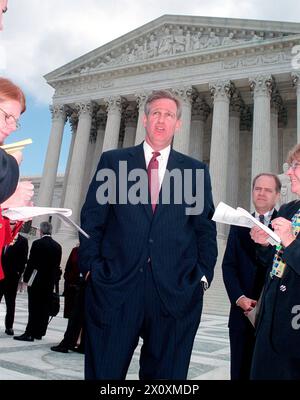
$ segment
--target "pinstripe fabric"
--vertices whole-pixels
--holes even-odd
[[[87,294],[87,356],[86,377],[90,379],[104,377],[114,379],[113,376],[124,377],[133,352],[140,334],[148,338],[141,355],[141,377],[154,376],[159,364],[163,366],[158,376],[183,377],[186,372],[193,340],[200,318],[202,303],[202,288],[199,281],[204,274],[211,283],[217,255],[215,223],[211,220],[214,210],[211,193],[210,178],[206,167],[203,163],[171,150],[167,166],[168,170],[200,169],[204,170],[204,212],[200,215],[186,215],[185,210],[188,205],[184,199],[183,204],[161,204],[161,193],[154,214],[149,200],[148,204],[107,204],[100,206],[96,200],[96,193],[99,186],[95,176],[90,186],[81,215],[81,225],[92,238],[88,239],[81,237],[79,252],[81,272],[91,271]],[[118,171],[120,160],[127,162],[128,173],[134,169],[141,168],[146,171],[143,147],[141,145],[131,148],[110,151],[102,154],[98,169],[111,168],[117,173],[117,181],[122,179]],[[144,278],[144,273],[149,257],[151,261],[151,279]],[[150,298],[153,294],[153,310],[149,308],[152,301],[147,303],[147,307],[141,307],[142,302]],[[173,358],[174,370],[170,370],[170,358]],[[168,314],[168,319],[161,316],[162,311]],[[128,182],[129,191],[134,182]],[[174,189],[171,185],[171,201]],[[195,176],[192,185],[196,185]]]
[[[179,319],[174,318],[167,312],[160,299],[152,277],[151,265],[147,264],[140,273],[139,283],[123,305],[116,310],[98,310],[94,312],[89,312],[87,317],[88,333],[85,361],[85,379],[99,379],[104,380],[125,379],[128,368],[134,351],[140,336],[143,340],[140,359],[140,379],[186,379],[195,334],[199,325],[203,301],[203,293],[200,285],[197,294],[197,306],[192,309],[183,317]],[[90,310],[95,306],[89,302],[92,288],[92,284],[90,281],[86,296],[86,300]]]

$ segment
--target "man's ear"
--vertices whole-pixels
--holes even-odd
[[[146,128],[147,122],[147,117],[145,113],[143,116],[143,124],[144,128]]]
[[[179,118],[176,122],[175,127],[175,132],[176,134],[181,127],[182,125],[182,120],[180,119]]]

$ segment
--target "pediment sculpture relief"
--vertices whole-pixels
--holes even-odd
[[[204,33],[200,30],[196,32],[188,30],[184,30],[180,27],[176,27],[172,30],[167,26],[161,31],[151,33],[148,37],[138,39],[136,42],[122,48],[122,53],[118,55],[114,56],[110,53],[103,55],[96,65],[82,67],[79,72],[84,73],[93,70],[97,70],[106,67],[132,63],[150,59],[169,56],[223,46],[230,46],[251,41],[260,41],[264,39],[263,37],[258,35],[253,32],[242,38],[237,37],[236,33],[230,32],[225,36],[212,31]]]

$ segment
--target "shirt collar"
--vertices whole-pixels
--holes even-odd
[[[274,207],[272,210],[268,211],[267,212],[263,214],[265,219],[265,221],[269,221],[270,220],[272,215],[274,211]],[[259,215],[260,215],[255,209],[255,218],[258,219],[259,219]]]
[[[146,161],[147,165],[153,155],[152,153],[156,150],[153,150],[151,146],[145,140],[143,143],[143,147]],[[159,151],[160,152],[160,156],[158,158],[159,161],[166,160],[168,159],[170,153],[171,147],[169,144],[167,147]]]

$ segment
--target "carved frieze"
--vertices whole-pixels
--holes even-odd
[[[283,52],[279,52],[274,54],[264,54],[252,56],[245,56],[236,58],[232,60],[227,60],[222,62],[222,69],[228,70],[229,69],[233,69],[247,67],[264,65],[281,63],[291,60],[288,54]]]
[[[61,82],[57,83],[55,94],[57,96],[62,96],[83,93],[93,90],[112,88],[114,86],[114,82],[110,80],[106,80],[100,81],[96,78],[94,79],[93,79],[88,82],[77,82],[75,86],[74,84],[67,82],[63,83]]]
[[[168,57],[180,54],[195,52],[212,48],[236,46],[242,44],[254,42],[260,42],[264,40],[266,34],[263,32],[259,32],[240,30],[217,29],[202,27],[194,28],[196,27],[169,25],[164,25],[163,27],[138,38],[133,41],[127,43],[123,46],[100,56],[97,60],[78,68],[74,72],[82,74],[88,73],[92,71],[104,69],[113,66],[119,66],[152,59],[159,58]],[[278,33],[271,36],[273,37],[279,36]],[[270,39],[270,33],[267,38]]]

